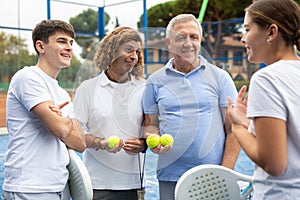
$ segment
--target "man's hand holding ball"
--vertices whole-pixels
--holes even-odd
[[[153,153],[160,154],[164,154],[169,151],[172,147],[174,142],[172,135],[168,134],[164,134],[161,136],[160,136],[156,134],[151,134],[147,137],[146,142],[147,144],[150,149]]]

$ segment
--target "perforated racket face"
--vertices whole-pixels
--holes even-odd
[[[189,198],[195,200],[208,200],[206,199],[213,200],[225,200],[230,199],[228,188],[228,186],[225,179],[222,178],[218,175],[213,173],[213,172],[210,172],[194,177],[190,189],[188,190]]]

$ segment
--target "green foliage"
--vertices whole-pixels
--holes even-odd
[[[244,16],[244,8],[248,6],[253,0],[230,0],[226,1],[214,0],[210,0],[204,17],[204,22],[203,26],[205,38],[214,38],[212,42],[208,40],[204,40],[208,43],[203,43],[203,45],[208,52],[213,57],[217,57],[216,52],[218,52],[218,47],[222,42],[222,36],[229,35],[238,32],[240,25],[236,23],[229,23],[217,24],[206,26],[205,27],[205,23],[236,18],[240,18]],[[170,20],[175,16],[182,13],[188,13],[192,14],[197,18],[198,18],[201,7],[203,0],[174,0],[174,1],[163,3],[150,8],[147,12],[148,18],[148,27],[161,27],[165,28]],[[164,29],[159,32],[149,34],[150,39],[156,38],[160,38]],[[142,15],[138,23],[138,27],[142,27]]]
[[[19,38],[13,35],[9,35],[4,32],[0,32],[0,80],[1,82],[9,80],[17,70],[25,66],[33,65],[36,61],[36,57],[34,54],[30,54],[25,43],[25,39]]]
[[[180,13],[187,13],[187,11],[189,11],[188,13],[190,13],[196,16],[197,17],[198,17],[201,6],[202,5],[202,1],[198,0],[187,0],[179,1],[177,0],[176,3],[177,12]]]
[[[25,39],[19,38],[13,35],[6,34],[5,32],[0,32],[0,90],[7,90],[8,84],[11,78],[17,71],[25,66],[31,66],[36,64],[37,60],[37,56],[34,54],[30,54],[25,43]],[[58,82],[67,84],[72,86],[76,78],[76,75],[82,63],[73,55],[70,68],[62,69],[58,77]]]
[[[233,80],[237,90],[238,92],[244,84],[245,86],[246,84],[247,88],[249,88],[250,80],[246,80],[242,78],[237,78],[237,76],[234,78],[231,76],[233,75],[229,72],[231,71],[225,70],[227,73],[228,71],[228,73]],[[240,77],[239,75],[238,77]]]
[[[5,82],[4,84],[4,82],[0,82],[0,96],[2,91],[3,93],[4,91],[7,92],[9,87],[9,83]]]
[[[174,1],[170,1],[172,2],[168,2],[156,5],[147,10],[148,20],[148,27],[166,27],[166,26],[172,17],[178,13],[175,13],[176,5]],[[143,16],[140,17],[140,22],[138,22],[138,27],[142,27],[142,22]]]
[[[251,1],[253,0],[228,0],[224,1],[214,0],[210,0],[207,9],[205,16],[204,21],[216,21],[230,19],[235,18],[239,18],[244,17],[244,9],[253,2]]]
[[[237,91],[239,91],[243,85],[246,85],[248,89],[249,87],[250,81],[248,80],[234,80],[234,83],[237,89]]]
[[[86,10],[74,17],[70,18],[69,22],[73,25],[76,32],[83,33],[95,34],[97,32],[98,24],[98,12],[90,8]],[[104,13],[105,23],[105,25],[107,25],[110,19],[110,16],[106,13]]]
[[[176,0],[156,5],[152,7],[147,11],[148,19],[148,27],[166,27],[169,21],[175,16],[182,13],[189,13],[194,15],[198,18],[201,6],[203,1],[201,0]],[[228,0],[224,1],[216,0],[210,0],[204,17],[204,22],[210,22],[219,20],[223,20],[235,18],[239,18],[244,16],[244,8],[248,6],[253,0]],[[138,27],[142,28],[142,15],[138,23]]]
[[[68,67],[61,70],[57,78],[57,79],[59,83],[62,87],[71,88],[72,88],[74,83],[76,79],[77,72],[78,72],[81,65],[81,62],[74,56],[73,56],[71,61],[71,65]]]
[[[98,12],[93,10],[89,8],[81,13],[74,17],[70,18],[69,22],[73,25],[74,28],[76,33],[95,34],[98,32]],[[75,39],[76,43],[80,46],[82,47],[82,51],[81,56],[82,58],[86,58],[87,56],[94,47],[97,42],[98,42],[98,38],[94,37],[86,37],[78,35]],[[107,25],[110,19],[110,17],[105,11],[104,15],[105,21],[105,25]]]

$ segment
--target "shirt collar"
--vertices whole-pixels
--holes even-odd
[[[115,87],[119,84],[109,80],[104,71],[99,75],[99,82],[102,87],[104,87],[108,85],[112,85],[110,86]],[[130,73],[131,79],[130,83],[136,85],[137,85],[137,81],[133,75],[131,74]]]
[[[206,66],[208,63],[208,62],[203,56],[199,55],[200,61],[199,65],[189,73],[187,74],[191,74],[190,73],[195,71],[199,71],[200,69],[205,70]],[[182,73],[174,69],[173,65],[174,61],[174,58],[171,58],[166,65],[167,70],[168,70],[178,73]]]

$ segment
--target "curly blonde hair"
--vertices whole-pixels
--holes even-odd
[[[118,49],[123,43],[134,40],[134,41],[141,42],[141,44],[143,44],[142,40],[138,32],[132,28],[128,27],[118,27],[103,38],[99,43],[98,47],[96,47],[96,52],[94,57],[94,61],[97,67],[99,67],[100,71],[105,71],[117,57],[117,53]],[[141,49],[138,54],[138,61],[131,72],[131,74],[135,76],[138,79],[143,76],[144,60],[143,49]]]

